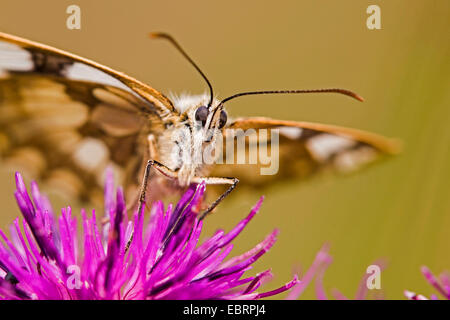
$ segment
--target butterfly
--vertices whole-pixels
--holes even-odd
[[[221,100],[214,98],[212,85],[204,74],[173,37],[164,33],[153,33],[153,37],[168,40],[192,65],[206,81],[210,92],[202,95],[186,95],[170,99],[150,86],[127,75],[85,58],[42,44],[0,32],[0,154],[4,164],[25,167],[32,175],[45,181],[51,186],[81,199],[93,199],[101,197],[105,168],[110,167],[123,185],[128,186],[129,193],[140,194],[141,202],[145,200],[148,180],[158,185],[152,192],[171,194],[194,183],[204,182],[210,185],[227,185],[227,189],[205,210],[202,217],[213,210],[238,184],[259,187],[284,179],[306,179],[324,172],[352,172],[387,154],[398,152],[398,143],[394,140],[360,130],[316,123],[278,120],[264,117],[229,118],[224,106],[231,100],[244,95],[304,93],[338,93],[362,100],[356,93],[342,89],[253,91],[239,93]],[[263,165],[258,159],[251,164],[237,164],[228,157],[222,164],[187,161],[185,157],[203,152],[207,148],[218,149],[220,139],[232,137],[228,141],[237,141],[244,131],[244,155],[248,155],[262,143],[269,143],[274,139],[272,133],[277,133],[278,173],[271,175],[260,175],[259,171]],[[214,152],[213,161],[225,156],[219,152]],[[266,135],[259,134],[265,129]]]

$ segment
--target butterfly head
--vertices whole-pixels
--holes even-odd
[[[188,185],[191,178],[199,173],[205,165],[213,164],[216,158],[219,154],[216,149],[220,144],[222,130],[226,124],[227,120],[227,114],[219,100],[213,99],[211,106],[208,108],[209,95],[206,94],[197,96],[193,95],[183,95],[179,97],[173,97],[173,101],[174,105],[177,110],[176,120],[163,132],[159,140],[161,154],[159,159],[174,170],[179,170],[179,175],[180,185]]]
[[[198,137],[202,136],[203,142],[210,142],[215,135],[219,134],[226,124],[228,119],[228,115],[220,101],[216,99],[213,99],[211,105],[208,107],[209,96],[206,94],[197,96],[185,95],[174,99],[175,106],[181,115],[180,117],[185,125],[191,127],[194,135]]]
[[[222,105],[217,101],[213,101],[216,102],[213,106],[208,107],[207,105],[202,104],[199,106],[195,107],[194,118],[197,127],[201,128],[205,132],[206,140],[208,140],[208,136],[214,132],[212,131],[220,130],[226,125],[228,116]]]

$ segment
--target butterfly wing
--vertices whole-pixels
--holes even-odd
[[[84,199],[98,197],[101,191],[102,175],[106,166],[112,166],[118,175],[124,177],[134,177],[144,157],[147,133],[162,128],[162,118],[173,110],[169,100],[152,88],[128,76],[91,61],[60,50],[16,37],[0,33],[0,154],[5,164],[21,168],[31,173],[35,177],[42,178],[60,190]]]
[[[93,61],[59,49],[36,42],[0,32],[0,75],[4,75],[13,72],[32,72],[44,75],[51,75],[76,80],[93,82],[113,86],[127,91],[140,98],[149,111],[155,111],[159,114],[164,116],[169,114],[175,110],[171,101],[159,92],[151,87],[125,74]]]
[[[255,187],[260,187],[279,180],[296,179],[304,180],[327,171],[338,173],[347,173],[355,171],[387,154],[396,153],[399,149],[398,142],[375,134],[355,129],[315,123],[275,120],[268,118],[256,117],[254,118],[238,118],[231,122],[224,130],[224,137],[233,142],[234,152],[226,151],[227,143],[223,144],[224,164],[219,164],[214,167],[213,175],[238,177],[243,185],[249,185]],[[254,164],[227,164],[227,160],[231,163],[238,163],[238,152],[245,157],[247,163],[252,161],[251,153],[258,156],[253,157]],[[245,149],[238,150],[239,143],[237,141],[241,138],[244,143]],[[261,148],[261,143],[267,143],[267,151]],[[265,160],[260,156],[262,151],[267,155]],[[276,150],[274,146],[278,146],[278,156]],[[268,129],[262,131],[257,129]]]

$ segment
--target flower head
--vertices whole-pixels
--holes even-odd
[[[206,187],[202,184],[190,187],[174,208],[170,204],[165,210],[162,202],[155,202],[151,208],[148,222],[144,218],[144,210],[134,213],[132,220],[128,219],[123,192],[120,188],[115,192],[111,173],[107,175],[105,189],[105,218],[101,224],[94,211],[90,217],[83,209],[81,215],[81,232],[78,233],[78,223],[70,208],[63,208],[59,217],[55,216],[47,198],[40,192],[37,184],[33,182],[29,193],[21,176],[17,172],[15,197],[23,217],[22,223],[17,217],[10,227],[10,238],[0,231],[3,242],[0,246],[0,299],[259,299],[288,290],[298,282],[297,277],[278,289],[261,293],[257,291],[262,284],[272,277],[269,269],[254,276],[244,277],[244,273],[252,268],[252,264],[271,248],[279,231],[275,230],[254,248],[241,255],[226,259],[232,248],[232,241],[237,237],[259,210],[263,198],[252,208],[251,212],[227,234],[221,229],[203,243],[198,243],[203,223],[196,215]]]
[[[429,283],[446,299],[450,299],[450,278],[448,273],[442,273],[438,278],[433,274],[428,267],[422,265],[421,271],[424,276]],[[428,300],[428,298],[423,295],[419,294],[406,290],[405,289],[404,293],[407,298],[411,300]],[[438,295],[434,294],[430,296],[432,300],[438,300]]]
[[[329,298],[324,287],[324,280],[325,272],[332,263],[333,259],[329,252],[330,246],[326,244],[324,244],[317,254],[312,264],[303,276],[300,282],[290,290],[287,296],[287,299],[292,300],[298,299],[311,282],[315,280],[314,286],[315,290],[315,295],[317,300],[327,300],[331,299],[342,300],[346,300],[353,299],[346,296],[334,287],[331,293],[332,297]],[[370,274],[365,273],[361,279],[357,290],[353,300],[364,300],[369,299],[367,281]],[[382,271],[386,266],[386,261],[380,259],[371,264],[377,266]],[[378,291],[372,298],[379,299],[383,298],[382,292]]]

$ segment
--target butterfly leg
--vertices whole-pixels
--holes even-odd
[[[231,185],[200,215],[200,220],[204,219],[217,205],[233,191],[239,182],[239,179],[235,178],[223,177],[194,177],[191,181],[195,183],[201,183],[203,180],[206,184],[215,185],[220,185],[224,184]]]
[[[210,185],[231,185],[199,216],[201,220],[205,218],[217,205],[233,191],[239,182],[238,178],[220,177],[192,177],[191,182],[199,184],[199,183],[204,182]],[[139,200],[138,211],[140,215],[142,208],[146,201],[146,195],[148,186],[148,182],[151,168],[153,167],[160,173],[168,178],[173,179],[178,179],[178,172],[169,168],[155,160],[148,160],[145,169],[145,171],[139,195]]]
[[[204,182],[207,184],[215,185],[227,184],[231,186],[209,206],[200,216],[200,220],[204,219],[219,203],[233,191],[239,182],[238,178],[214,177],[192,177],[191,182],[198,184]],[[155,160],[148,160],[146,165],[140,193],[139,198],[138,213],[142,215],[142,209],[146,201],[146,196],[148,184],[150,173],[151,168],[154,167],[158,172],[171,179],[178,179],[178,172],[169,168]],[[133,238],[133,234],[132,234],[125,248],[125,252],[127,252],[131,244]],[[173,230],[165,238],[168,239]]]
[[[233,191],[239,182],[238,178],[218,177],[192,177],[191,182],[199,184],[204,181],[206,184],[213,185],[230,185],[229,188],[216,199],[200,216],[200,219],[204,219],[219,203]],[[146,199],[146,194],[148,182],[148,178],[150,173],[150,168],[153,167],[160,173],[165,176],[171,179],[178,179],[178,172],[171,169],[155,160],[148,160],[146,167],[141,189],[139,199],[139,213]]]
[[[148,186],[148,182],[151,168],[154,167],[158,172],[167,177],[171,179],[175,179],[179,178],[177,172],[171,169],[166,166],[155,160],[148,160],[145,169],[144,176],[142,181],[141,188],[139,195],[139,201],[138,212],[140,215],[143,205],[145,204],[146,200],[146,195]]]
[[[148,160],[145,169],[144,175],[141,186],[141,191],[140,189],[138,200],[139,198],[138,209],[138,214],[141,215],[142,213],[142,209],[145,204],[146,200],[146,196],[151,167],[155,165],[166,167],[161,164],[153,160]],[[125,252],[127,252],[130,246],[133,239],[134,233],[132,233],[125,247]],[[171,170],[167,168],[166,166],[167,170]]]
[[[148,134],[147,138],[146,159],[154,159],[158,154],[156,146],[156,142],[155,138],[153,134]],[[140,199],[142,193],[142,189],[140,192],[135,192],[132,197],[133,197],[132,201],[129,202],[127,206],[127,211],[131,211],[135,209],[136,203],[138,203]],[[140,164],[141,171],[143,167],[145,167],[145,171],[146,173],[148,169],[149,171],[148,164],[148,160],[146,164],[143,160]],[[145,173],[144,176],[145,178]]]

